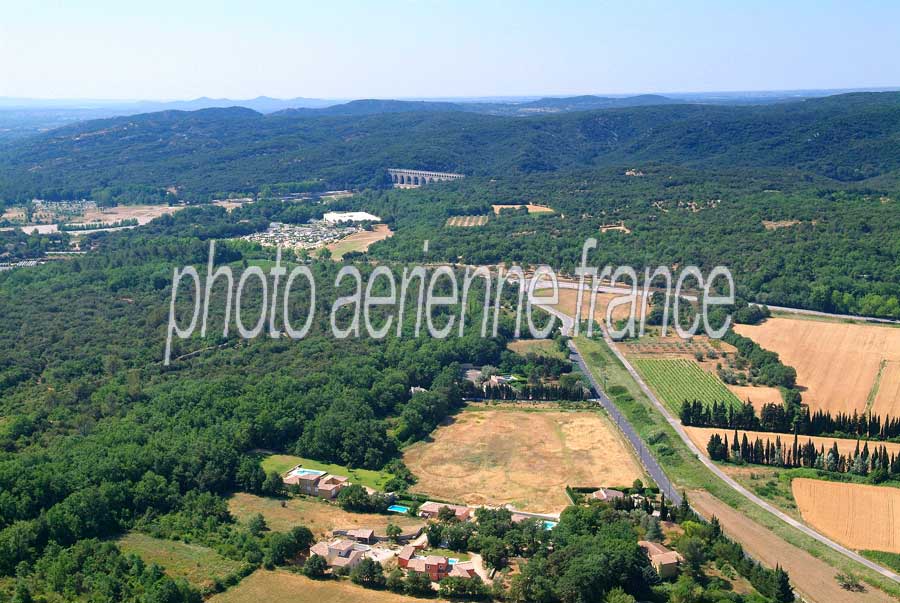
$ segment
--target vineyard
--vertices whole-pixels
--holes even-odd
[[[489,218],[487,215],[470,215],[466,216],[455,216],[448,218],[445,225],[449,227],[467,227],[482,226],[486,224]]]
[[[684,400],[698,400],[709,406],[715,401],[732,403],[736,406],[741,404],[740,400],[734,395],[718,377],[704,370],[690,359],[670,359],[636,358],[631,361],[650,387],[658,394],[673,412],[678,412]]]

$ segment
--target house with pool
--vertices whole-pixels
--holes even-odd
[[[297,465],[282,476],[283,482],[287,485],[297,485],[302,494],[328,499],[334,499],[340,490],[350,484],[347,477],[329,474],[324,471],[310,469]]]

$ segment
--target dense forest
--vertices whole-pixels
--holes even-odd
[[[459,362],[499,364],[506,324],[497,340],[474,337],[335,340],[325,334],[327,309],[321,309],[316,329],[305,340],[222,338],[221,333],[177,342],[177,355],[208,347],[214,348],[162,366],[171,266],[205,263],[207,248],[197,237],[161,236],[138,230],[102,238],[101,250],[73,260],[0,274],[0,374],[0,575],[19,575],[25,584],[80,596],[98,586],[40,578],[71,555],[72,569],[110,563],[111,580],[120,596],[105,600],[172,601],[173,587],[162,575],[134,567],[107,545],[89,543],[134,527],[167,537],[189,535],[247,563],[279,562],[291,541],[249,536],[232,523],[221,496],[239,489],[253,492],[265,487],[252,451],[261,448],[282,450],[356,467],[381,468],[395,460],[401,443],[423,437],[461,403]],[[239,249],[222,246],[217,261],[240,263],[269,256],[250,245]],[[320,283],[333,282],[338,265],[322,260],[311,265]],[[171,231],[178,233],[178,218],[172,218]],[[413,386],[427,390],[411,394]]]
[[[91,121],[66,127],[5,145],[0,152],[0,199],[67,199],[109,196],[126,200],[140,196],[175,197],[192,200],[220,192],[257,192],[266,184],[320,179],[330,189],[383,184],[387,167],[404,167],[450,171],[491,178],[509,174],[550,174],[571,169],[658,163],[704,169],[734,167],[777,170],[840,182],[896,183],[900,160],[894,150],[900,122],[900,93],[859,93],[762,106],[724,106],[664,104],[563,113],[522,118],[447,110],[338,115],[286,111],[267,115],[243,108],[207,109],[191,112],[169,111]]]

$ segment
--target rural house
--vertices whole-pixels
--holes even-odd
[[[607,502],[617,499],[621,499],[625,496],[623,492],[607,488],[601,488],[591,493],[591,499]]]
[[[647,541],[639,541],[638,544],[645,552],[650,560],[651,564],[661,578],[667,578],[676,576],[678,574],[680,565],[683,561],[683,557],[677,552],[673,551],[658,543]]]
[[[426,573],[431,581],[438,582],[446,577],[471,578],[475,573],[474,562],[461,562],[451,563],[447,557],[434,555],[424,556],[417,556],[415,546],[407,545],[401,551],[398,556],[398,565],[410,572]]]
[[[437,519],[442,508],[448,508],[454,511],[456,518],[461,521],[467,521],[471,515],[471,510],[465,506],[428,501],[420,506],[419,511],[420,516],[427,519]]]
[[[310,554],[316,554],[326,559],[327,562],[330,567],[340,567],[353,568],[364,558],[364,551],[356,549],[354,541],[341,539],[330,543],[323,542],[319,542],[310,547]]]
[[[347,477],[328,474],[323,471],[308,469],[298,465],[286,473],[282,478],[285,485],[298,485],[301,494],[329,499],[335,498],[340,490],[349,484]]]
[[[346,532],[346,536],[354,541],[366,544],[372,544],[376,542],[376,539],[374,530],[370,528],[356,528],[358,529],[353,529]]]

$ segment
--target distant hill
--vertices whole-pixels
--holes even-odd
[[[764,106],[724,106],[665,104],[554,113],[526,118],[458,111],[454,103],[420,103],[405,101],[360,101],[318,110],[285,111],[267,115],[245,108],[209,109],[191,112],[169,111],[100,120],[70,126],[11,144],[0,151],[0,197],[73,198],[99,193],[121,195],[137,190],[160,191],[174,186],[184,195],[206,195],[221,191],[254,191],[267,184],[319,179],[330,188],[380,184],[386,167],[400,166],[451,171],[491,177],[503,173],[529,173],[598,166],[629,166],[649,162],[696,167],[760,168],[793,170],[844,182],[895,179],[900,173],[900,157],[896,142],[900,136],[900,92],[851,94]],[[569,101],[569,106],[595,101]]]

